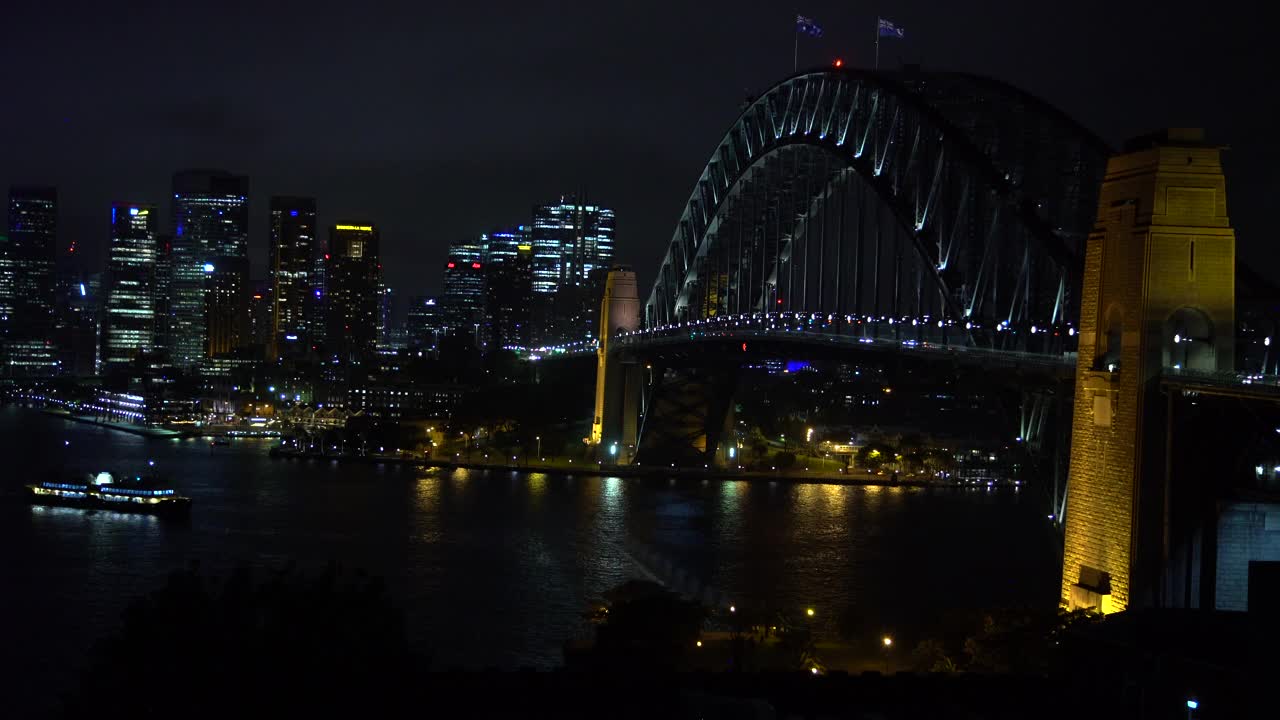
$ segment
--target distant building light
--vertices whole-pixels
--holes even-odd
[[[473,269],[479,269],[482,267],[480,262],[474,262],[470,264]]]
[[[336,225],[335,229],[339,231],[349,231],[372,232],[374,227],[366,225]]]
[[[84,283],[79,283],[79,288],[80,296],[83,297],[87,296],[86,288]]]
[[[135,207],[131,207],[130,209],[129,207],[129,214],[132,216],[136,216],[138,213],[139,209]]]
[[[212,263],[206,263],[202,266],[205,273],[210,273],[214,272],[215,268]]]
[[[451,269],[455,268],[455,263],[452,262],[448,262],[446,268]]]
[[[298,211],[296,210],[291,210],[290,212],[290,216],[292,217],[296,217],[298,215]]]
[[[1198,708],[1198,701],[1193,699],[1189,699],[1185,702],[1188,709],[1194,710]]]
[[[286,334],[285,339],[289,341],[294,341],[298,340],[298,336],[296,335],[287,335]]]

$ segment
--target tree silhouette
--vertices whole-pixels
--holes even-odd
[[[348,712],[365,714],[395,707],[416,664],[407,649],[401,613],[390,604],[381,582],[360,574],[346,575],[333,566],[313,576],[286,569],[258,581],[250,570],[241,567],[224,580],[206,578],[196,566],[172,573],[164,587],[137,600],[124,611],[121,632],[96,644],[78,694],[68,702],[68,718],[225,717]]]

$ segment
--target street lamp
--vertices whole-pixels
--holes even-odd
[[[538,457],[542,458],[541,447],[541,440],[540,435],[535,438],[537,442],[537,453]]]
[[[892,638],[886,635],[882,639],[882,645],[886,648],[890,648],[893,644]]]

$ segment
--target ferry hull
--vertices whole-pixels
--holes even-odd
[[[168,517],[190,517],[191,500],[185,497],[165,498],[156,503],[139,503],[131,501],[111,501],[89,494],[84,497],[70,497],[54,494],[37,493],[35,489],[29,486],[26,489],[26,498],[30,504],[35,505],[111,511],[124,513],[145,514]]]

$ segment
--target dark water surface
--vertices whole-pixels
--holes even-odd
[[[1057,572],[1035,495],[1022,493],[659,479],[621,479],[534,473],[452,471],[270,459],[267,441],[241,440],[217,449],[200,440],[154,440],[62,420],[31,410],[0,408],[4,491],[12,490],[50,470],[141,469],[150,457],[194,503],[192,518],[185,526],[150,517],[33,507],[9,500],[0,505],[0,617],[7,628],[3,642],[8,681],[39,688],[78,666],[92,640],[115,628],[127,601],[160,585],[168,572],[196,559],[215,572],[241,564],[322,566],[331,560],[383,576],[406,612],[413,644],[448,666],[553,667],[561,660],[561,643],[577,631],[588,599],[640,572],[622,547],[627,538],[649,544],[738,603],[797,609],[812,605],[831,628],[851,608],[866,617],[937,613],[948,609],[1054,602]]]

